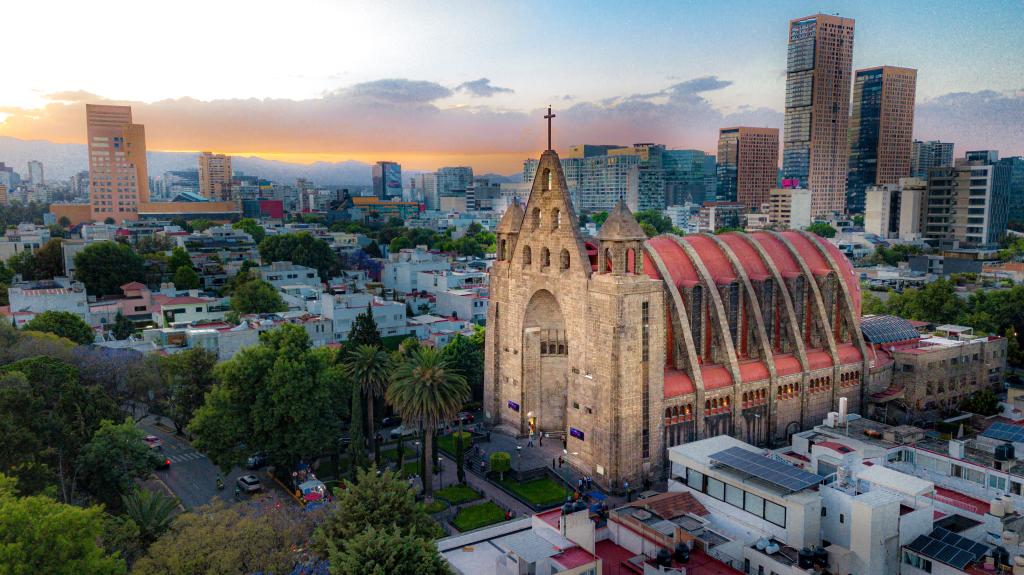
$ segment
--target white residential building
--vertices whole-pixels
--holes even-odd
[[[390,254],[387,260],[383,262],[383,267],[381,273],[381,282],[386,289],[394,290],[400,293],[407,293],[419,288],[417,281],[419,272],[426,271],[447,271],[452,269],[447,256],[429,251],[425,246],[418,246],[415,248],[403,249],[397,254]]]
[[[20,223],[16,228],[7,230],[3,238],[0,242],[0,260],[5,260],[19,253],[26,251],[36,251],[49,241],[51,237],[48,228],[28,223]]]
[[[89,311],[88,298],[83,284],[66,277],[59,277],[49,280],[16,283],[8,289],[9,311],[15,322],[20,326],[29,321],[37,315],[46,311],[60,311],[73,313],[79,316],[89,325],[93,325],[93,319]]]
[[[479,288],[488,284],[489,277],[487,273],[478,271],[444,270],[442,271],[422,271],[418,273],[416,282],[418,290],[433,293],[449,290],[461,290]]]
[[[319,288],[323,285],[316,269],[303,266],[287,261],[279,261],[255,269],[261,279],[280,290],[284,286],[306,285]]]
[[[347,340],[353,324],[358,315],[367,311],[369,305],[381,337],[402,336],[409,334],[406,317],[406,305],[401,302],[384,300],[367,293],[341,294],[322,293],[321,298],[321,314],[332,322],[334,340],[340,342]]]

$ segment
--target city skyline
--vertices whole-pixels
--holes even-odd
[[[230,16],[237,30],[273,27],[280,41],[237,49],[233,35],[209,34],[210,43],[194,47],[158,41],[138,55],[124,55],[124,66],[101,66],[94,48],[60,39],[39,46],[39,58],[13,62],[9,77],[20,79],[0,93],[0,135],[60,142],[84,142],[84,103],[128,103],[148,130],[151,150],[216,152],[297,162],[392,159],[413,171],[468,163],[481,172],[515,173],[524,158],[537,156],[543,147],[543,126],[534,120],[549,103],[556,107],[555,148],[578,144],[655,142],[714,152],[719,128],[735,125],[782,128],[788,21],[818,12],[837,13],[858,22],[852,67],[903,66],[919,69],[914,138],[955,141],[958,154],[969,149],[993,148],[1008,156],[1024,152],[1019,135],[1024,121],[1024,50],[1012,39],[1019,17],[1008,3],[992,3],[966,14],[944,3],[918,3],[873,10],[870,4],[840,2],[828,8],[801,1],[767,6],[748,3],[726,6],[665,4],[642,10],[604,4],[580,19],[574,6],[543,7],[558,32],[538,41],[529,32],[536,5],[490,6],[482,10],[423,11],[404,5],[358,6],[338,3],[316,4],[281,16],[248,4],[204,7],[205,20],[188,19],[189,4],[160,17],[165,31],[190,35]],[[52,23],[56,39],[61,28],[96,19],[95,10],[73,17],[80,6],[42,3],[12,7],[11,21],[39,20],[58,6],[68,17]],[[197,70],[198,52],[231,56],[230,72]],[[125,25],[149,19],[137,10],[119,12],[115,2],[105,4],[112,22]],[[12,43],[32,42],[30,33],[15,28]],[[729,38],[730,50],[701,38]],[[744,34],[722,35],[742,22]],[[360,23],[387,22],[366,32]],[[631,49],[639,44],[646,47],[643,59]],[[320,34],[332,25],[341,27],[332,35]],[[551,76],[553,66],[570,72]]]

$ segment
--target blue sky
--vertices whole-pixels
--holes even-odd
[[[147,124],[151,149],[212,149],[306,161],[314,159],[370,159],[385,153],[424,169],[465,156],[509,170],[543,143],[538,110],[551,103],[558,113],[559,143],[658,141],[674,146],[713,149],[717,128],[727,124],[781,126],[788,20],[815,13],[835,13],[856,19],[854,68],[887,64],[918,68],[916,137],[952,139],[965,147],[993,146],[1005,153],[1024,153],[1024,44],[1018,38],[1024,23],[1023,2],[752,2],[464,2],[196,1],[160,2],[37,0],[6,6],[5,46],[20,46],[21,56],[5,59],[5,81],[0,90],[0,134],[68,141],[84,140],[81,103],[108,100],[133,104],[137,120]]]

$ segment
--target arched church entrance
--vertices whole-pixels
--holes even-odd
[[[539,290],[533,294],[527,306],[523,323],[524,406],[526,433],[549,431],[566,432],[566,413],[568,389],[568,354],[569,346],[563,314],[555,297],[548,290]]]

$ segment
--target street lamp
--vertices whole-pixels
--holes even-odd
[[[565,485],[565,489],[566,499],[569,499],[568,489],[569,485],[569,480],[559,472],[559,474],[562,478]],[[566,464],[568,464],[568,459],[569,453],[567,449],[563,449],[563,459]],[[578,452],[572,452],[572,455],[575,456],[579,454]]]
[[[420,443],[417,439],[414,443],[416,450],[416,468],[421,476],[423,471],[420,467],[421,465],[420,452]]]
[[[521,471],[521,462],[522,446],[517,444],[516,448],[517,450],[517,471]]]

